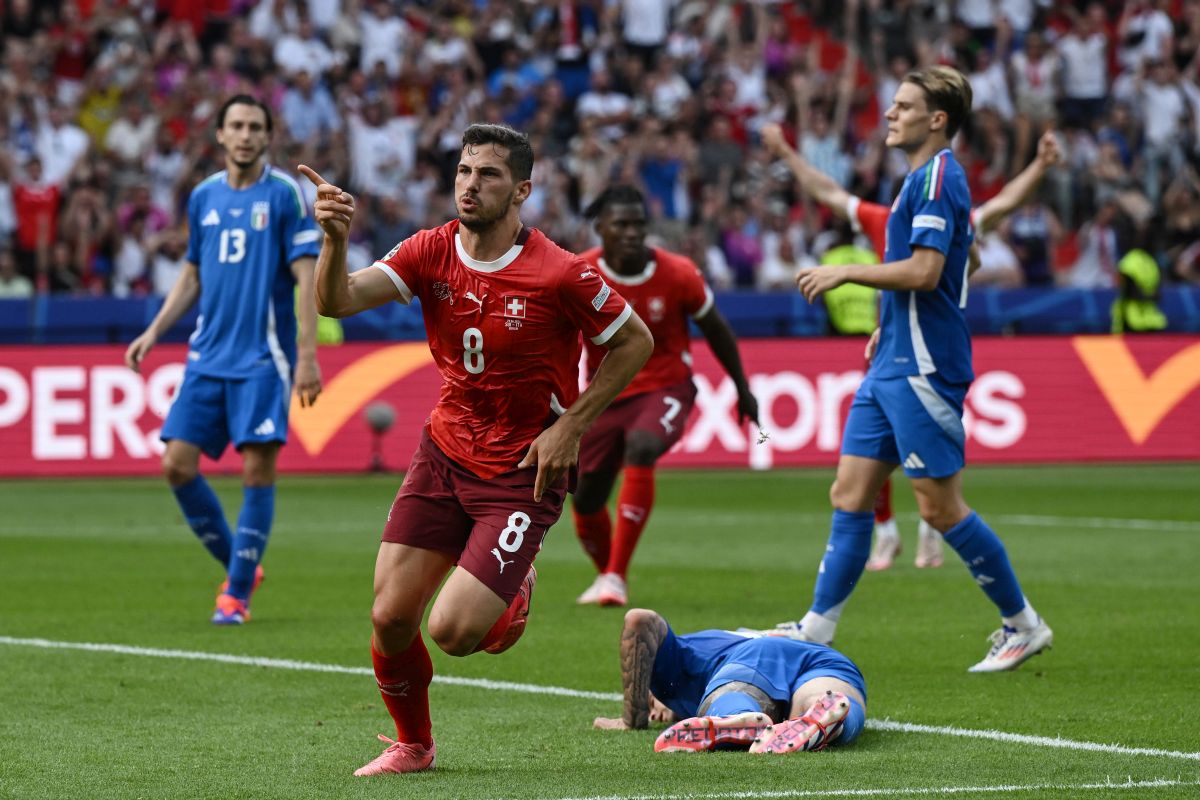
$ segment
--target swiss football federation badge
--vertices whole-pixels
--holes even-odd
[[[503,314],[505,318],[522,319],[526,318],[527,298],[523,296],[505,295],[503,298]]]
[[[253,203],[251,211],[250,222],[252,229],[261,231],[267,228],[269,221],[269,215],[270,203],[266,201],[257,201]]]

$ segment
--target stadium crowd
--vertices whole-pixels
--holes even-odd
[[[304,162],[357,194],[350,263],[366,266],[415,231],[454,216],[450,189],[462,131],[471,121],[505,122],[530,133],[538,159],[523,219],[575,253],[597,243],[581,211],[612,181],[638,184],[650,201],[653,233],[663,245],[692,256],[715,287],[794,290],[794,273],[854,234],[805,197],[760,143],[762,125],[777,122],[806,159],[858,196],[889,204],[908,167],[883,147],[884,113],[901,78],[911,67],[943,62],[968,73],[974,92],[974,115],[954,144],[978,206],[1031,161],[1039,134],[1055,128],[1066,158],[1048,175],[1037,198],[981,242],[982,268],[973,283],[1113,287],[1120,258],[1135,250],[1147,252],[1168,280],[1200,282],[1200,0],[1073,2],[1069,0],[796,0],[790,3],[711,0],[437,0],[4,0],[0,27],[0,298],[47,292],[125,296],[169,291],[187,247],[183,204],[193,186],[223,163],[212,137],[213,114],[230,95],[244,91],[265,100],[275,115],[271,162],[289,170]]]

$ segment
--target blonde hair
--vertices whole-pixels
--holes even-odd
[[[947,114],[946,137],[951,140],[965,121],[972,106],[973,94],[969,81],[962,73],[952,67],[940,66],[927,67],[909,72],[903,80],[919,87],[923,90],[930,111],[942,111]]]

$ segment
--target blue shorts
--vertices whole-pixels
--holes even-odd
[[[866,699],[865,680],[855,664],[845,655],[824,645],[792,640],[782,637],[763,637],[749,639],[731,651],[727,661],[712,676],[705,687],[703,697],[730,682],[745,682],[757,687],[774,700],[790,704],[793,695],[799,687],[811,680],[822,677],[836,678],[850,684]]]
[[[244,379],[228,379],[196,374],[189,370],[177,391],[159,436],[164,442],[177,439],[197,445],[204,453],[214,459],[219,458],[231,440],[237,449],[246,444],[274,442],[286,443],[291,386],[276,373],[272,372]]]
[[[945,478],[961,472],[965,463],[965,433],[962,421],[963,405],[969,384],[951,384],[934,375],[882,378],[866,377],[856,393],[846,422],[841,450],[842,454],[863,457],[903,466],[905,474],[910,477]]]

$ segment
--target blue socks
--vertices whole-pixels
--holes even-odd
[[[749,694],[737,692],[727,692],[713,700],[706,712],[706,716],[728,716],[748,712],[762,712],[762,707]]]
[[[1007,618],[1017,616],[1026,605],[1025,600],[1003,544],[999,538],[973,510],[968,516],[944,534],[944,539],[960,556],[983,591],[999,609],[1002,616]]]
[[[811,611],[835,622],[839,618],[843,606],[855,587],[864,569],[869,556],[874,520],[874,512],[851,512],[835,510],[832,516],[831,532],[826,549],[816,580]]]
[[[229,584],[228,593],[246,602],[252,590],[256,569],[262,559],[267,543],[273,518],[275,495],[275,486],[260,487],[243,487],[244,498],[238,521],[237,532],[233,540],[232,554],[229,563]]]
[[[847,696],[850,704],[850,708],[844,721],[842,731],[838,738],[832,742],[831,746],[849,744],[857,738],[865,726],[865,708],[856,700]]]
[[[189,526],[206,549],[224,566],[229,563],[232,536],[219,500],[203,476],[198,475],[193,480],[181,486],[171,488]]]

